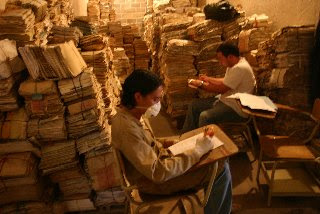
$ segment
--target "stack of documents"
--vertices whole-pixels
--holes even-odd
[[[104,131],[98,131],[91,133],[76,140],[76,144],[79,154],[83,154],[89,152],[89,151],[99,149],[103,147],[104,148],[109,148],[111,145],[111,133],[106,130],[102,130]]]
[[[108,44],[112,49],[118,47],[123,47],[123,33],[121,23],[120,21],[111,21],[107,23],[108,33],[107,31],[108,37]]]
[[[87,9],[88,13],[88,17],[91,23],[95,24],[99,24],[100,18],[100,13],[99,0],[89,0],[88,2]]]
[[[27,132],[28,116],[24,108],[19,108],[19,109],[15,111],[7,112],[6,115],[5,120],[0,122],[1,134],[0,139],[11,140],[25,140],[27,137]]]
[[[121,82],[123,83],[126,78],[131,72],[133,70],[129,69],[131,68],[129,61],[129,59],[126,55],[124,48],[114,48],[112,52],[111,54],[110,52],[110,59],[112,62],[112,66],[111,70],[114,75],[118,77]]]
[[[1,193],[0,196],[0,205],[7,204],[15,202],[29,201],[36,201],[40,200],[43,193],[43,187],[38,176],[38,162],[31,152],[24,152],[22,153],[12,153],[4,156],[0,156],[1,163],[0,176],[1,181],[0,188]]]
[[[12,40],[5,39],[0,41],[0,111],[10,111],[15,110],[19,108],[19,100],[17,96],[17,90],[21,82],[25,77],[26,72],[22,72],[25,68],[25,64],[18,55],[16,46],[16,42]]]
[[[30,45],[24,47],[20,47],[19,50],[31,76],[34,80],[45,79],[54,79],[54,80],[74,77],[80,74],[87,66],[76,47],[75,46],[74,42],[70,41],[62,44],[50,45],[42,47]]]
[[[134,51],[135,59],[134,57],[135,63],[134,62],[135,69],[139,69],[148,70],[150,58],[150,53],[149,55],[148,49],[146,45],[146,42],[141,39],[134,39],[133,43]]]
[[[110,101],[108,96],[110,92],[110,90],[107,86],[107,82],[110,81],[108,77],[109,67],[109,61],[106,48],[102,50],[98,51],[89,51],[81,52],[81,54],[88,66],[93,67],[93,73],[96,77],[101,86],[102,96],[106,106],[107,106]]]
[[[47,144],[42,146],[41,151],[42,149],[42,157],[39,168],[43,170],[44,174],[48,174],[52,172],[61,170],[69,167],[67,166],[76,162],[77,162],[76,154],[75,141],[73,140],[67,140],[69,141],[65,141],[51,142],[52,143],[47,142]]]
[[[0,38],[9,38],[20,41],[32,41],[35,32],[34,31],[35,17],[31,9],[17,9],[15,10],[9,10],[5,12],[0,15],[0,26],[1,30],[0,34]]]
[[[90,35],[82,37],[80,40],[80,46],[81,50],[86,51],[98,51],[104,49],[106,45],[106,40],[103,36],[96,34],[92,35]]]
[[[118,172],[116,163],[114,157],[113,152],[109,150],[101,154],[95,155],[92,151],[92,154],[88,153],[87,152],[86,159],[86,170],[89,175],[91,179],[91,184],[92,188],[96,191],[102,191],[110,189],[115,187],[119,187],[120,185],[120,176]]]
[[[165,98],[167,109],[167,113],[175,117],[176,116],[182,115],[186,112],[188,105],[191,101],[194,96],[195,96],[196,90],[189,88],[187,82],[190,77],[194,77],[197,73],[197,71],[194,65],[194,61],[195,57],[198,53],[198,46],[195,42],[187,40],[181,39],[172,39],[167,42],[167,45],[161,57],[160,62],[160,70],[161,74],[164,78],[165,88],[166,93]]]
[[[19,94],[25,98],[25,107],[29,116],[33,118],[37,117],[40,118],[40,117],[44,118],[60,114],[64,114],[64,106],[60,98],[60,94],[59,94],[57,86],[55,82],[51,80],[39,81],[35,81],[30,79],[20,84],[19,90]]]
[[[51,32],[48,38],[48,43],[51,44],[55,44],[67,42],[71,40],[75,43],[75,46],[78,46],[80,38],[82,37],[82,32],[76,27],[67,27],[57,26],[53,26],[51,30]]]
[[[63,113],[65,112],[62,112],[62,114],[57,115],[44,119],[34,118],[36,119],[30,119],[28,123],[27,132],[28,137],[34,137],[39,140],[47,141],[51,141],[62,140],[67,139],[67,135],[65,123],[65,119]]]

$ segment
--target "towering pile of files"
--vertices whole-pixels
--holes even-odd
[[[187,82],[189,78],[193,78],[197,73],[194,64],[194,58],[198,53],[198,45],[193,42],[188,40],[172,39],[167,43],[167,47],[163,53],[161,60],[161,66],[160,71],[164,78],[165,86],[165,101],[167,108],[167,113],[173,116],[178,116],[182,114],[187,110],[187,106],[195,95],[195,90],[188,88]]]
[[[291,27],[286,27],[274,33],[271,39],[266,41],[267,42],[260,43],[257,55],[257,59],[259,66],[259,73],[258,80],[259,92],[270,97],[274,102],[284,104],[308,111],[310,111],[313,104],[309,101],[309,96],[311,88],[311,83],[309,65],[309,55],[310,51],[313,46],[315,29],[314,26],[293,26]],[[275,129],[280,132],[278,133],[291,135],[294,132],[300,136],[305,136],[308,132],[302,131],[296,132],[296,130],[308,130],[312,124],[307,118],[299,118],[288,115],[284,115],[276,121]]]
[[[149,54],[148,49],[146,45],[146,42],[141,39],[134,39],[133,43],[134,51],[134,65],[135,69],[142,69],[147,70],[149,66],[150,57]]]

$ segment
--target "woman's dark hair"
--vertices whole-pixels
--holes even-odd
[[[216,51],[217,53],[220,52],[226,57],[229,57],[227,56],[232,55],[238,57],[240,56],[239,48],[236,46],[230,43],[224,43],[222,44],[218,47]]]
[[[135,96],[134,98],[135,93],[140,92],[142,96],[145,96],[150,93],[157,89],[158,87],[162,85],[162,82],[159,77],[155,74],[149,71],[139,69],[132,72],[126,79],[124,83],[122,88],[123,88],[121,99],[121,104],[126,107],[130,109],[136,106]]]

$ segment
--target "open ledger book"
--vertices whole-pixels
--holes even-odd
[[[177,143],[173,145],[168,148],[174,156],[175,156],[184,152],[191,149],[194,149],[196,145],[196,142],[197,138],[203,136],[203,132],[199,134],[198,134],[184,140],[180,141]],[[223,142],[215,136],[211,137],[212,149],[214,149],[224,144],[223,143]]]

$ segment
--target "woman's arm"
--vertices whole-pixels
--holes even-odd
[[[112,125],[112,142],[115,147],[120,150],[129,162],[142,174],[151,180],[156,183],[162,183],[168,180],[183,174],[195,164],[199,161],[202,156],[210,150],[207,146],[198,146],[193,150],[189,150],[179,155],[175,156],[170,155],[167,150],[161,149],[157,152],[159,148],[156,147],[156,143],[150,145],[143,133],[142,127],[132,127],[117,126],[114,122]]]

